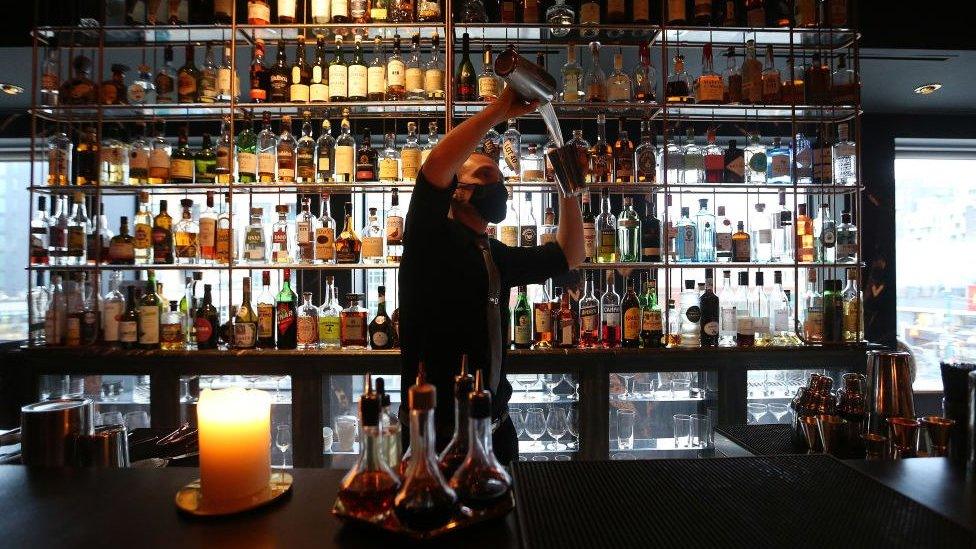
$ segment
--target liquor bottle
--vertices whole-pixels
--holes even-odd
[[[370,2],[367,0],[350,0],[349,5],[349,14],[353,23],[362,24],[368,24],[372,22],[370,9]]]
[[[860,86],[855,72],[847,66],[846,54],[839,54],[836,58],[837,60],[836,67],[831,77],[831,92],[833,105],[849,105],[857,103]]]
[[[312,292],[303,292],[303,304],[297,309],[296,316],[296,344],[298,349],[303,350],[310,350],[318,348],[318,310],[312,303]]]
[[[258,182],[265,183],[270,183],[276,181],[277,149],[277,140],[271,128],[270,112],[265,112],[262,121],[262,130],[258,133],[256,141],[257,161],[257,172]]]
[[[543,158],[538,152],[538,146],[534,143],[530,143],[527,147],[527,152],[521,156],[520,165],[522,171],[521,176],[521,180],[525,182],[539,182],[545,180],[545,164]]]
[[[772,343],[779,346],[790,345],[793,340],[793,325],[791,317],[791,309],[789,299],[783,289],[782,284],[782,272],[778,270],[774,272],[774,286],[772,291],[769,295],[769,305],[770,309],[769,314],[769,330],[772,336]]]
[[[608,143],[606,139],[606,122],[605,115],[599,114],[597,118],[597,139],[589,150],[589,168],[590,182],[595,183],[604,183],[613,181],[613,148]]]
[[[356,156],[356,164],[355,181],[377,181],[378,171],[377,167],[378,155],[377,151],[371,147],[371,136],[368,126],[363,131],[363,138],[357,151]]]
[[[524,200],[522,204],[525,211],[525,215],[519,215],[519,229],[518,246],[523,247],[532,247],[537,245],[538,241],[538,228],[537,221],[534,215],[532,204],[532,194],[528,192],[524,194]]]
[[[257,345],[258,333],[258,317],[251,303],[251,281],[250,277],[243,277],[243,285],[242,302],[237,308],[236,315],[232,318],[233,326],[233,338],[232,347],[236,349],[249,349],[253,348]]]
[[[337,291],[334,284],[334,276],[329,275],[326,277],[325,296],[322,306],[321,304],[318,314],[318,337],[321,347],[326,348],[339,348],[341,345],[340,332],[340,317],[342,310],[338,302]]]
[[[566,0],[556,0],[555,3],[546,10],[546,22],[550,25],[549,30],[550,34],[555,37],[560,38],[567,36],[575,22],[575,14],[572,8],[566,4]]]
[[[297,22],[296,17],[296,4],[295,0],[278,0],[277,5],[277,14],[278,24],[292,24]]]
[[[100,145],[97,139],[95,128],[90,126],[83,129],[79,132],[79,141],[75,151],[75,159],[73,163],[74,173],[73,181],[75,186],[93,186],[97,184],[99,172],[98,167],[98,161],[100,153]]]
[[[640,143],[634,152],[636,173],[636,183],[653,184],[657,182],[657,157],[658,151],[653,141],[652,130],[650,120],[644,118],[641,122],[641,138]]]
[[[772,45],[767,43],[765,65],[761,77],[762,87],[762,102],[768,105],[781,103],[781,95],[782,81],[780,72],[775,67],[775,63]]]
[[[292,236],[289,224],[287,219],[289,208],[287,204],[280,204],[275,206],[275,211],[278,216],[278,220],[272,225],[271,254],[271,263],[290,263],[294,262],[294,257],[292,253]]]
[[[439,141],[437,129],[437,121],[430,121],[428,124],[428,129],[429,131],[426,143],[422,146],[420,153],[420,159],[417,171],[423,165],[430,153]]]
[[[202,294],[198,296],[197,288],[201,283],[203,275],[203,271],[193,271],[191,276],[185,276],[184,293],[179,303],[179,309],[182,316],[182,333],[187,348],[192,349],[197,349],[196,339],[195,316],[198,309],[202,301]]]
[[[477,97],[477,93],[478,87],[473,64],[470,58],[470,39],[468,33],[464,33],[462,37],[462,54],[460,63],[457,70],[456,93],[458,101],[474,101]]]
[[[221,64],[216,73],[216,77],[217,101],[226,102],[239,98],[240,94],[240,84],[235,72],[231,65],[231,57],[232,53],[229,45],[225,45],[223,49],[223,55]]]
[[[601,209],[600,214],[596,217],[594,225],[595,231],[595,258],[597,263],[612,263],[618,261],[617,224],[617,220],[611,211],[611,207],[609,189],[605,189],[601,194]]]
[[[796,235],[796,242],[795,246],[796,254],[796,259],[800,262],[811,262],[815,261],[815,247],[813,225],[812,219],[807,214],[807,204],[797,204]]]
[[[825,134],[826,127],[820,127],[812,149],[813,161],[813,184],[829,185],[834,181],[832,155],[831,146],[828,139]],[[853,165],[851,165],[851,173],[853,173]]]
[[[310,10],[311,22],[317,24],[326,24],[332,21],[331,10],[332,0],[312,0]]]
[[[849,131],[846,123],[837,124],[838,140],[831,148],[831,159],[834,185],[845,185],[852,186],[858,184],[857,177],[857,168],[856,147],[854,142],[849,139],[848,134]]]
[[[329,195],[324,193],[321,195],[320,208],[320,214],[317,228],[315,230],[315,247],[314,252],[316,262],[330,264],[336,262],[336,244],[335,240],[336,228],[336,222],[331,216],[329,210]]]
[[[156,102],[166,104],[175,102],[174,90],[174,86],[176,78],[176,73],[172,66],[173,54],[172,46],[167,45],[164,49],[164,63],[156,74],[154,79],[156,95]]]
[[[636,292],[636,284],[632,282],[629,277],[625,277],[626,292],[620,306],[622,313],[622,333],[621,346],[627,348],[639,348],[641,341],[640,336],[642,320],[641,313],[641,304]]]
[[[596,261],[596,244],[597,240],[596,233],[596,219],[591,208],[591,196],[589,191],[584,191],[581,198],[582,206],[582,217],[584,245],[584,262],[592,262]]]
[[[104,105],[124,104],[126,95],[125,74],[129,69],[129,67],[121,64],[113,64],[110,68],[112,75],[110,79],[102,82],[99,88],[99,95],[100,103]]]
[[[395,264],[399,263],[403,252],[403,229],[404,219],[399,206],[399,199],[398,190],[393,188],[391,198],[391,208],[387,213],[385,225],[386,253],[386,262]]]
[[[276,47],[276,62],[268,70],[268,101],[274,103],[283,103],[289,101],[289,89],[291,81],[291,71],[287,63],[285,45],[283,41],[279,40]]]
[[[346,295],[348,307],[340,312],[340,342],[342,348],[361,349],[366,349],[368,344],[367,323],[367,311],[359,305],[363,298],[361,294],[350,293]]]
[[[527,349],[531,347],[533,342],[532,311],[529,305],[526,293],[527,291],[526,286],[520,285],[518,290],[515,307],[513,309],[512,325],[513,333],[512,339],[513,345],[516,349]]]
[[[386,311],[386,290],[385,286],[381,285],[377,289],[378,294],[377,309],[376,315],[370,322],[368,326],[369,344],[372,349],[377,350],[393,349],[393,326],[390,318]]]
[[[48,173],[46,182],[48,186],[61,186],[68,185],[72,172],[72,155],[73,145],[69,137],[63,132],[56,132],[47,142]]]
[[[428,100],[442,100],[445,95],[445,88],[444,84],[445,68],[444,63],[440,56],[440,40],[439,35],[435,32],[431,39],[431,56],[424,65],[423,70],[423,79],[424,97]],[[421,3],[432,4],[431,0],[421,0]]]
[[[347,69],[347,101],[366,101],[368,96],[368,68],[363,57],[362,42],[362,36],[358,34],[355,37],[355,47],[353,57],[349,63]]]
[[[89,229],[86,235],[86,264],[93,265],[110,262],[110,247],[111,241],[114,235],[108,228],[108,220],[105,214],[105,208],[103,203],[93,204],[93,215],[89,222]]]
[[[220,324],[218,311],[212,303],[212,286],[209,284],[204,284],[204,295],[201,303],[194,316],[193,324],[196,337],[196,344],[198,349],[217,349],[218,345]]]
[[[704,347],[713,347],[718,346],[720,334],[720,302],[719,298],[713,291],[713,273],[712,269],[706,269],[705,286],[705,291],[699,298],[700,320],[700,345]]]
[[[737,303],[736,294],[731,284],[731,271],[724,269],[722,287],[717,296],[720,309],[718,345],[724,347],[735,346],[736,335],[737,331]]]
[[[829,104],[831,101],[830,93],[831,73],[829,66],[823,61],[819,53],[815,51],[812,56],[810,64],[806,65],[803,78],[805,83],[805,99],[807,104],[812,105],[820,105]]]
[[[387,177],[393,175],[393,179],[389,181],[397,180],[390,170],[396,170],[399,166],[400,172],[399,178],[406,182],[415,182],[418,174],[421,163],[422,152],[419,146],[416,131],[416,122],[407,122],[407,134],[406,141],[401,151],[397,152],[395,146],[395,134],[388,134],[386,154],[387,162],[392,157],[394,164],[387,164]],[[380,177],[383,180],[383,168],[381,164]]]
[[[640,257],[637,261],[652,262],[661,262],[661,222],[657,215],[656,198],[652,195],[645,196],[645,217],[640,223]]]
[[[640,218],[636,211],[634,210],[631,197],[627,196],[623,200],[623,209],[618,219],[617,224],[618,261],[622,262],[636,262],[641,261],[643,253],[643,249],[641,241],[642,235],[642,223]]]
[[[756,273],[754,289],[750,292],[749,299],[749,313],[752,320],[753,329],[755,333],[755,338],[754,345],[759,346],[769,346],[771,339],[770,324],[770,320],[769,316],[770,310],[769,298],[764,287],[764,273],[760,271]]]
[[[78,315],[80,322],[80,329],[79,333],[80,337],[79,344],[86,346],[94,345],[99,339],[100,315],[98,309],[98,295],[89,282],[87,273],[81,273],[81,281],[78,286],[81,308]],[[839,290],[839,280],[838,285]]]
[[[394,499],[400,487],[400,482],[396,474],[388,465],[383,454],[383,436],[380,429],[381,417],[381,400],[372,387],[369,374],[367,373],[364,392],[359,402],[359,416],[362,422],[360,439],[362,448],[355,463],[339,483],[338,502],[347,513],[363,520],[375,520],[387,515],[393,505]]]
[[[250,210],[250,222],[246,228],[244,239],[244,260],[250,263],[264,263],[267,259],[267,244],[262,222],[263,212],[262,208],[252,208]]]
[[[440,0],[417,0],[417,4],[416,9],[418,22],[438,22],[442,21],[442,14]]]
[[[704,150],[696,144],[693,128],[689,127],[686,133],[686,144],[682,147],[681,154],[683,161],[683,170],[681,174],[681,180],[684,184],[691,185],[702,183],[705,179],[704,164]]]
[[[257,26],[269,25],[271,21],[271,10],[269,0],[248,0],[247,5],[247,21],[249,25],[259,25]]]
[[[500,16],[498,20],[502,23],[515,23],[516,7],[516,0],[498,0]]]
[[[252,54],[252,59],[249,70],[250,86],[249,97],[252,102],[257,103],[262,103],[269,100],[270,77],[269,70],[264,66],[265,47],[265,43],[263,39],[257,38],[254,47]]]
[[[821,203],[821,210],[820,214],[814,221],[814,245],[815,259],[822,263],[834,263],[836,256],[836,223],[830,212],[830,205],[826,202]]]
[[[412,23],[415,19],[415,14],[416,0],[391,0],[391,7],[389,15],[389,21],[392,23]]]
[[[150,145],[151,149],[149,156],[148,171],[148,178],[147,180],[149,184],[164,184],[169,182],[171,171],[171,148],[160,131],[152,140]]]
[[[38,197],[38,205],[34,215],[31,220],[30,225],[30,265],[46,265],[53,262],[51,261],[49,247],[49,227],[52,221],[47,214],[47,197],[42,195]]]
[[[583,90],[583,74],[581,69],[577,62],[576,44],[569,44],[567,47],[567,60],[561,69],[562,88],[561,97],[564,102],[578,102],[582,101],[584,95]],[[550,10],[557,8],[558,6],[553,6]]]
[[[772,211],[769,216],[769,224],[771,227],[771,261],[778,262],[792,262],[793,258],[793,242],[792,211],[786,209],[785,204],[786,200],[785,191],[780,191],[779,195],[777,208]]]
[[[331,0],[331,23],[350,23],[349,0]]]
[[[767,180],[767,172],[768,164],[766,148],[761,142],[758,134],[754,133],[749,136],[749,144],[744,151],[745,182],[754,185],[765,184]]]
[[[650,103],[656,101],[656,92],[657,88],[658,74],[651,62],[649,41],[642,41],[639,46],[639,61],[634,71],[633,82],[633,99],[636,101]],[[640,2],[642,0],[636,0],[635,4]]]
[[[597,36],[599,32],[595,27],[600,25],[600,2],[584,0],[580,6],[579,23],[582,27],[580,33],[582,37],[588,38],[592,38]]]
[[[303,111],[303,120],[301,130],[301,136],[297,141],[295,145],[295,180],[299,183],[311,184],[316,182],[315,150],[316,148],[316,143],[312,136],[311,111]],[[279,141],[279,150],[282,144]]]
[[[763,69],[762,64],[756,57],[756,48],[754,40],[748,40],[746,44],[746,54],[740,70],[741,77],[742,103],[749,104],[761,104],[763,100],[763,81],[762,77]]]
[[[316,173],[315,177],[317,182],[327,182],[332,181],[336,140],[332,137],[330,123],[327,118],[323,118],[322,127],[319,138],[315,141],[315,165]]]
[[[294,65],[291,67],[288,92],[289,90],[289,101],[296,103],[308,103],[310,100],[310,88],[312,77],[312,70],[305,58],[305,40],[303,36],[299,36],[296,48],[296,57]]]
[[[345,204],[345,213],[344,228],[335,241],[336,255],[336,262],[342,264],[356,264],[360,262],[362,251],[362,243],[353,226],[353,220],[350,202]]]
[[[530,346],[537,349],[547,349],[553,346],[554,311],[553,304],[549,297],[547,290],[547,284],[543,283],[539,288],[532,303],[532,318],[529,322],[532,328]]]
[[[55,231],[51,238],[53,254],[60,260],[55,263],[62,265],[85,265],[86,259],[87,237],[89,222],[85,209],[84,196],[81,192],[74,192],[71,216],[67,216],[67,197],[63,201],[64,206],[60,210],[55,220]]]
[[[840,263],[846,263],[855,262],[857,257],[857,227],[852,221],[852,213],[849,211],[844,211],[841,216],[841,222],[836,229],[836,261]]]
[[[695,83],[696,97],[696,102],[704,104],[719,104],[724,103],[725,85],[721,76],[715,72],[713,67],[712,44],[708,43],[703,47],[702,56],[703,69],[701,74],[697,79]]]
[[[135,264],[143,264],[150,263],[152,259],[153,243],[153,220],[152,215],[148,207],[149,198],[148,193],[143,191],[139,193],[139,209],[136,214],[134,220],[134,234],[133,243]]]
[[[846,284],[841,293],[843,305],[843,341],[848,342],[856,342],[864,338],[863,319],[861,308],[861,292],[858,287],[858,272],[856,268],[851,267],[846,269]]]
[[[61,104],[66,105],[91,105],[96,103],[97,95],[97,87],[90,77],[92,63],[90,59],[83,55],[77,55],[72,62],[73,77],[62,83],[59,93]]]
[[[694,221],[690,219],[690,208],[683,206],[680,210],[681,216],[676,224],[677,234],[675,245],[677,258],[678,262],[693,262],[697,260],[697,254],[698,236],[699,228]]]
[[[377,264],[381,264],[385,261],[384,246],[384,231],[379,221],[377,214],[377,208],[369,208],[366,222],[361,231],[361,258],[363,263]]]
[[[843,329],[844,317],[842,289],[840,280],[824,280],[823,305],[823,341],[826,343],[840,343],[844,341]]]
[[[201,149],[194,154],[194,173],[196,182],[212,184],[216,181],[216,173],[217,157],[212,144],[211,134],[205,132],[202,137]]]
[[[631,101],[633,92],[631,79],[623,70],[623,55],[619,50],[613,57],[613,62],[614,70],[607,82],[607,100],[611,102],[627,102]]]
[[[292,117],[289,115],[284,115],[281,120],[280,131],[275,148],[277,165],[277,181],[288,183],[295,182],[297,167],[296,151],[298,144],[291,131],[292,123]]]
[[[194,60],[194,52],[192,44],[185,46],[185,64],[176,72],[177,96],[178,103],[193,103],[199,101],[199,85],[200,72],[195,65]]]
[[[571,297],[569,292],[565,290],[559,298],[560,302],[559,308],[553,312],[553,346],[560,348],[572,348],[578,346],[578,326],[576,318],[571,307]]]
[[[661,312],[658,304],[657,289],[657,284],[652,272],[645,283],[643,295],[640,298],[640,309],[641,309],[639,338],[641,347],[646,348],[659,348],[663,346],[663,336]]]
[[[714,261],[726,262],[731,261],[732,253],[732,227],[731,220],[726,217],[726,210],[725,206],[717,206],[717,217],[714,224],[715,228],[714,243],[715,241],[715,257]]]
[[[139,316],[137,310],[136,302],[137,302],[134,285],[127,286],[127,295],[124,303],[125,311],[119,316],[118,325],[118,345],[124,349],[135,349],[138,345],[138,340],[139,332],[138,328]],[[46,340],[49,345],[53,343],[56,344],[60,342],[53,334],[50,328],[46,328]],[[106,306],[103,310],[108,315],[108,311],[114,311],[116,306],[113,304],[110,309],[106,302]],[[56,281],[55,286],[56,291],[60,291],[60,283]],[[56,308],[53,299],[51,309]],[[55,275],[52,280],[59,278]]]
[[[242,183],[255,183],[258,179],[258,166],[257,155],[258,137],[251,129],[251,121],[249,117],[243,124],[244,128],[237,136],[236,146],[237,150],[237,179]]]
[[[301,211],[296,217],[296,242],[298,262],[305,264],[310,264],[314,263],[315,257],[315,235],[317,228],[317,220],[310,210],[310,198],[306,196],[301,198]]]
[[[751,242],[751,238],[745,230],[743,221],[738,221],[737,226],[737,230],[731,237],[732,242],[731,257],[731,261],[736,262],[747,262],[751,261],[752,249]]]
[[[600,42],[593,41],[589,45],[591,56],[591,64],[589,69],[585,74],[583,79],[584,83],[585,97],[587,101],[601,103],[607,101],[607,80],[601,65],[600,56]]]
[[[601,330],[600,321],[600,302],[596,297],[592,271],[585,271],[585,276],[583,296],[579,302],[579,319],[580,323],[579,338],[579,344],[581,348],[589,348],[597,346],[600,341],[600,334]]]
[[[130,265],[135,264],[135,250],[132,238],[129,233],[128,217],[122,216],[120,220],[120,227],[119,234],[111,238],[108,254],[109,258],[109,263],[115,265]]]
[[[614,181],[618,183],[631,183],[635,181],[635,171],[634,167],[635,159],[635,151],[633,142],[629,140],[626,128],[626,118],[620,118],[618,125],[618,135],[613,147],[613,167]]]
[[[420,34],[416,33],[412,36],[411,43],[411,50],[410,55],[405,64],[405,79],[406,99],[411,100],[423,100],[427,97],[424,85],[424,69],[421,62],[420,39]]]
[[[386,99],[394,101],[406,99],[405,72],[405,64],[401,54],[400,39],[398,34],[394,36],[394,45],[392,55],[387,59],[386,74]]]
[[[400,154],[395,147],[396,134],[391,132],[385,135],[385,146],[378,154],[378,181],[391,183],[400,180],[399,168],[400,160]]]
[[[291,269],[284,269],[282,287],[275,299],[275,336],[277,349],[295,349],[297,345],[297,334],[296,305],[297,297],[291,288],[290,283]]]
[[[752,247],[751,256],[752,260],[757,262],[766,263],[772,261],[772,233],[771,222],[768,215],[765,212],[765,203],[756,203],[755,208],[757,213],[750,223],[750,238]]]
[[[785,79],[783,80],[780,97],[783,104],[792,105],[804,104],[805,98],[805,84],[803,71],[795,68],[794,64],[794,60],[792,56],[787,56],[787,69],[784,74]]]
[[[198,245],[199,225],[193,221],[191,209],[193,205],[193,201],[189,199],[181,199],[182,214],[181,218],[173,228],[174,242],[174,254],[176,263],[181,264],[194,264],[198,262]]]
[[[498,76],[494,73],[493,67],[491,46],[485,44],[483,54],[483,68],[477,80],[478,94],[477,101],[490,102],[496,101],[501,91],[501,81]]]
[[[137,342],[139,347],[145,349],[153,349],[159,347],[160,317],[163,303],[157,293],[155,274],[153,270],[149,270],[146,286],[137,308],[138,320]],[[130,294],[130,300],[134,298],[134,294]]]
[[[699,295],[695,288],[695,280],[684,280],[684,288],[679,297],[679,306],[677,327],[681,347],[699,347],[701,343],[701,310],[699,300]]]
[[[369,4],[369,16],[373,23],[383,23],[388,21],[389,15],[389,2],[392,0],[372,0]]]
[[[699,204],[700,208],[696,215],[695,222],[697,229],[697,240],[695,246],[695,260],[699,262],[712,262],[716,261],[716,221],[715,217],[708,208],[708,199],[699,199]]]
[[[325,42],[325,36],[320,34],[317,38],[315,53],[315,60],[310,69],[309,92],[309,101],[313,103],[327,102],[329,99],[329,81],[328,79],[329,67],[326,57]]]
[[[270,288],[270,271],[262,271],[262,292],[257,299],[257,346],[261,348],[275,348],[275,336],[276,314],[275,297]]]
[[[735,339],[736,346],[741,347],[752,347],[755,343],[755,337],[754,320],[751,314],[748,287],[748,273],[743,271],[738,274],[738,288],[735,295],[736,330]]]
[[[822,343],[823,329],[823,305],[822,296],[817,290],[817,275],[815,269],[809,268],[807,274],[807,281],[805,289],[798,304],[798,319],[803,332],[803,339],[805,343]]]
[[[741,183],[745,182],[745,171],[744,152],[738,148],[736,140],[730,140],[728,149],[725,150],[724,165],[724,178],[726,183]]]
[[[137,67],[137,75],[133,82],[126,89],[126,99],[128,103],[133,105],[152,104],[157,103],[156,88],[153,82],[153,77],[147,64],[142,64]]]
[[[225,185],[230,184],[234,179],[231,169],[231,158],[233,154],[233,140],[230,131],[230,119],[227,117],[222,119],[219,139],[215,150],[205,153],[205,147],[198,155],[205,164],[203,170],[205,179],[209,174],[209,170],[213,172],[213,179],[210,183],[214,182]],[[211,160],[210,156],[211,152],[213,156]],[[205,134],[206,138],[210,134]]]
[[[519,182],[521,177],[520,159],[521,157],[521,134],[517,128],[516,119],[510,118],[507,123],[507,128],[502,137],[502,144],[499,153],[499,163],[502,174],[506,182]]]
[[[236,240],[233,235],[233,230],[231,226],[230,206],[231,198],[231,193],[224,193],[224,201],[226,205],[217,216],[216,223],[214,241],[214,258],[216,263],[220,265],[227,265],[231,263],[231,260],[237,258],[237,247]],[[200,231],[204,231],[203,225]],[[203,218],[200,223],[203,224]]]
[[[208,42],[205,48],[205,59],[203,68],[198,71],[197,90],[197,101],[201,103],[213,103],[218,100],[217,77],[217,66],[215,65],[213,57],[212,44]]]
[[[694,103],[694,97],[692,94],[692,81],[690,75],[685,71],[684,56],[679,53],[673,58],[673,69],[667,80],[665,87],[665,99],[668,102],[683,103]]]
[[[621,302],[620,297],[615,291],[614,285],[615,279],[615,272],[611,270],[606,272],[606,289],[600,300],[600,310],[601,316],[600,329],[600,338],[605,348],[611,348],[618,347],[621,342]]]
[[[113,271],[109,278],[109,291],[101,299],[101,307],[100,330],[102,342],[109,346],[120,346],[120,322],[126,308],[125,296],[120,292],[120,286],[122,275],[120,271]],[[32,300],[34,314],[41,314],[46,304],[38,304]],[[43,279],[38,275],[38,288],[43,290],[44,301],[47,301],[47,294],[42,285]]]
[[[187,129],[185,125],[180,131],[178,140],[178,144],[176,148],[172,153],[170,160],[170,173],[169,180],[174,183],[184,183],[191,184],[194,182],[195,168],[195,155],[188,146]]]
[[[811,184],[813,181],[813,150],[810,140],[802,134],[797,133],[794,139],[793,147],[794,163],[794,169],[796,173],[796,179],[798,184]]]
[[[40,104],[46,106],[57,106],[59,101],[60,57],[60,51],[55,47],[48,47],[41,69],[40,90],[41,88]]]
[[[767,149],[765,154],[767,160],[766,183],[773,184],[787,185],[792,183],[792,161],[791,163],[792,151],[788,145],[783,145],[780,137],[774,137],[772,146]]]
[[[347,182],[352,182],[356,167],[356,143],[350,132],[350,124],[347,117],[343,117],[340,127],[340,134],[336,141],[333,151],[333,181],[338,183]]]

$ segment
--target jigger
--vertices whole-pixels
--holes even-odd
[[[585,188],[585,183],[582,163],[576,145],[565,145],[549,152],[545,155],[553,168],[555,178],[560,188],[562,196],[574,196],[580,194]]]
[[[892,441],[896,451],[895,458],[904,458],[915,457],[918,444],[919,424],[918,420],[898,417],[888,418],[889,427]]]
[[[803,435],[804,440],[811,453],[818,453],[822,451],[823,447],[820,438],[817,418],[814,416],[805,416],[800,418],[799,422]]]
[[[927,433],[930,444],[929,453],[930,457],[946,457],[948,454],[949,436],[950,430],[955,423],[954,420],[937,416],[918,417],[919,424],[925,428]]]
[[[872,433],[866,433],[859,436],[864,443],[865,449],[865,458],[868,460],[880,460],[887,459],[888,455],[888,438],[884,436]]]
[[[825,453],[836,455],[841,452],[845,435],[846,427],[848,422],[836,415],[818,415],[816,418],[818,435],[822,446]]]

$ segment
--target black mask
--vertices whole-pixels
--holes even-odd
[[[503,181],[500,180],[490,184],[477,186],[472,189],[472,194],[468,202],[480,215],[484,219],[490,223],[497,223],[505,219],[507,201],[508,193]]]

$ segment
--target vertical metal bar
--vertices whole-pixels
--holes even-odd
[[[453,13],[453,0],[445,0],[444,20],[445,38],[445,72],[444,83],[445,87],[444,104],[445,112],[444,116],[445,122],[444,127],[445,134],[453,128],[454,110],[454,47],[455,43]]]
[[[38,88],[37,84],[38,60],[38,41],[36,28],[32,33],[32,63],[30,111],[31,115],[31,125],[29,155],[29,206],[27,210],[28,242],[27,280],[28,336],[29,345],[36,345],[32,326],[36,323],[35,315],[39,312],[34,310],[33,303],[30,298],[34,275],[30,245],[32,236],[30,230],[32,212],[34,205],[34,198],[36,181],[35,176],[35,154],[37,118],[36,111]]]
[[[294,369],[291,377],[292,395],[291,413],[292,417],[294,449],[293,454],[295,467],[321,467],[323,463],[322,440],[321,430],[322,424],[322,375],[316,371],[308,371],[298,372]]]

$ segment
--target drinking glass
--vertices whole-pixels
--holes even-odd
[[[352,451],[354,447],[357,429],[358,429],[358,418],[354,416],[339,416],[336,421],[335,435],[338,443],[339,451],[346,452]]]
[[[518,438],[520,438],[524,432],[524,418],[519,408],[514,408],[514,407],[510,409],[509,414],[511,418]]]
[[[690,387],[691,381],[683,379],[673,379],[671,382],[671,398],[676,399],[681,397],[690,398]]]
[[[790,413],[789,405],[782,403],[769,403],[768,406],[768,411],[774,416],[776,423],[781,423],[781,419],[785,416]]]
[[[547,432],[555,441],[552,447],[555,450],[566,449],[566,445],[560,445],[559,439],[566,434],[568,427],[568,422],[566,412],[564,408],[554,406],[549,413],[546,422]]]
[[[545,388],[545,394],[544,398],[547,400],[552,401],[558,400],[559,396],[554,393],[554,389],[562,382],[563,374],[542,374],[542,378]]]
[[[653,399],[654,387],[654,381],[635,381],[632,382],[633,388],[633,398],[637,399],[640,398],[646,398]]]
[[[618,449],[623,450],[633,449],[634,443],[634,427],[636,415],[634,410],[617,410],[617,431]]]
[[[334,439],[334,433],[332,428],[326,426],[322,428],[323,438],[323,448],[325,453],[331,453]]]
[[[768,411],[768,405],[761,403],[747,403],[747,409],[748,413],[751,420],[750,423],[754,424],[758,424],[760,422],[760,418],[764,416]]]
[[[579,400],[579,396],[578,391],[579,385],[578,381],[575,380],[571,374],[563,374],[563,381],[571,386],[574,390],[572,394],[567,396],[568,399],[573,400]]]
[[[142,375],[138,377],[133,389],[133,402],[137,403],[148,404],[150,400],[150,375]]]
[[[633,398],[633,396],[629,390],[630,384],[630,380],[637,374],[633,373],[618,373],[617,376],[620,377],[623,382],[624,386],[624,392],[617,397],[621,400],[629,400]]]
[[[710,448],[712,445],[711,423],[708,414],[691,414],[691,435],[692,439],[691,444],[696,447],[703,448]]]
[[[517,385],[522,386],[524,393],[522,398],[526,401],[531,401],[533,400],[528,390],[539,382],[539,374],[515,374],[513,378]]]
[[[543,408],[534,407],[528,409],[526,415],[524,428],[526,434],[533,440],[531,447],[538,449],[544,449],[544,446],[537,441],[546,433],[546,421]]]
[[[567,418],[567,424],[568,430],[573,440],[568,443],[566,447],[573,449],[578,449],[579,445],[579,438],[580,434],[579,429],[579,410],[575,407],[571,406],[568,411]]]
[[[537,455],[532,456],[531,461],[540,462],[550,461],[549,460],[548,456],[541,454],[537,454]]]
[[[571,457],[569,455],[563,454],[559,454],[555,456],[554,457],[554,461],[571,461]]]
[[[148,413],[145,411],[132,411],[125,414],[125,424],[128,430],[131,431],[134,429],[145,428],[150,428],[150,421]]]
[[[275,379],[275,401],[279,403],[287,403],[288,399],[287,395],[287,391],[289,387],[289,380],[288,376],[280,376]]]
[[[287,467],[286,454],[292,443],[292,435],[290,425],[284,424],[280,424],[276,426],[275,440],[275,444],[282,454],[282,468]]]
[[[110,425],[117,425],[124,426],[125,424],[122,413],[118,411],[111,411],[109,412],[105,412],[100,415],[101,425],[109,426]]]
[[[673,414],[674,430],[674,444],[676,448],[681,447],[688,447],[690,444],[692,419],[690,415],[684,414]]]

